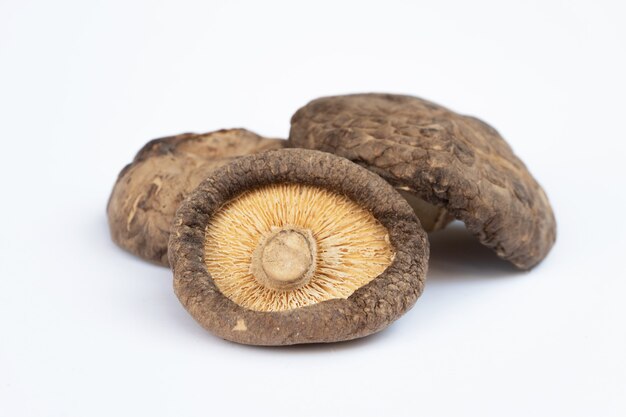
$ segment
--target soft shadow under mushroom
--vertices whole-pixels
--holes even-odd
[[[462,222],[456,220],[445,229],[437,232],[431,233],[429,237],[431,248],[429,267],[427,278],[435,280],[467,280],[517,275],[524,274],[508,262],[500,258],[492,251],[483,245],[473,236],[467,230]]]

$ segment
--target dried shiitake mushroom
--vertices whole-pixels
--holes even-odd
[[[384,94],[358,94],[317,99],[298,110],[293,116],[289,140],[291,146],[321,150],[337,154],[358,163],[383,177],[399,190],[438,207],[443,207],[456,218],[465,222],[467,228],[485,245],[521,269],[531,268],[545,257],[554,243],[556,234],[556,222],[547,196],[525,166],[495,129],[478,119],[458,114],[438,105],[415,97]]]
[[[286,149],[240,158],[214,172],[180,205],[173,223],[169,246],[169,260],[174,272],[175,291],[182,304],[201,325],[222,338],[245,344],[274,345],[340,341],[362,337],[381,330],[409,309],[422,292],[427,267],[428,247],[426,236],[409,204],[382,178],[347,160],[327,153],[298,149]]]
[[[180,203],[210,172],[237,157],[282,148],[285,141],[278,139],[266,139],[244,129],[231,129],[202,134],[189,133],[150,141],[139,151],[132,163],[126,166],[120,173],[109,200],[107,208],[108,219],[112,238],[118,245],[134,254],[151,261],[167,266],[167,244],[169,237],[170,224]]]

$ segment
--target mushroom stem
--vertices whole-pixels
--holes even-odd
[[[275,227],[261,239],[252,255],[251,272],[257,281],[266,287],[277,290],[291,290],[299,288],[307,284],[315,272],[317,248],[315,240],[310,230],[289,226]]]

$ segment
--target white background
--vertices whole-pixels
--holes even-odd
[[[622,1],[527,1],[516,4],[501,1],[353,2],[67,1],[1,0],[0,5],[0,227],[0,416],[207,416],[211,415],[296,416],[320,415],[431,416],[626,416],[626,309],[625,136],[626,12]],[[432,237],[432,256],[426,291],[412,310],[382,333],[359,341],[340,344],[282,348],[254,348],[222,341],[198,327],[173,295],[170,270],[145,263],[120,250],[109,239],[104,207],[118,172],[148,139],[188,131],[202,132],[231,127],[246,127],[263,135],[287,137],[291,113],[317,96],[368,91],[414,94],[487,120],[505,136],[548,192],[558,218],[558,242],[547,259],[530,273],[518,272],[475,242],[459,224]]]

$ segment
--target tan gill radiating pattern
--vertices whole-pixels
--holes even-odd
[[[256,311],[282,311],[301,307],[332,299],[349,297],[354,291],[380,275],[392,262],[394,255],[387,231],[369,212],[346,197],[319,187],[296,184],[281,184],[268,186],[246,192],[220,209],[207,226],[205,238],[205,263],[214,281],[222,293],[237,304]],[[250,272],[252,254],[262,236],[273,228],[288,225],[311,230],[318,247],[315,273],[307,284],[300,288],[288,291],[273,290],[261,285]]]

